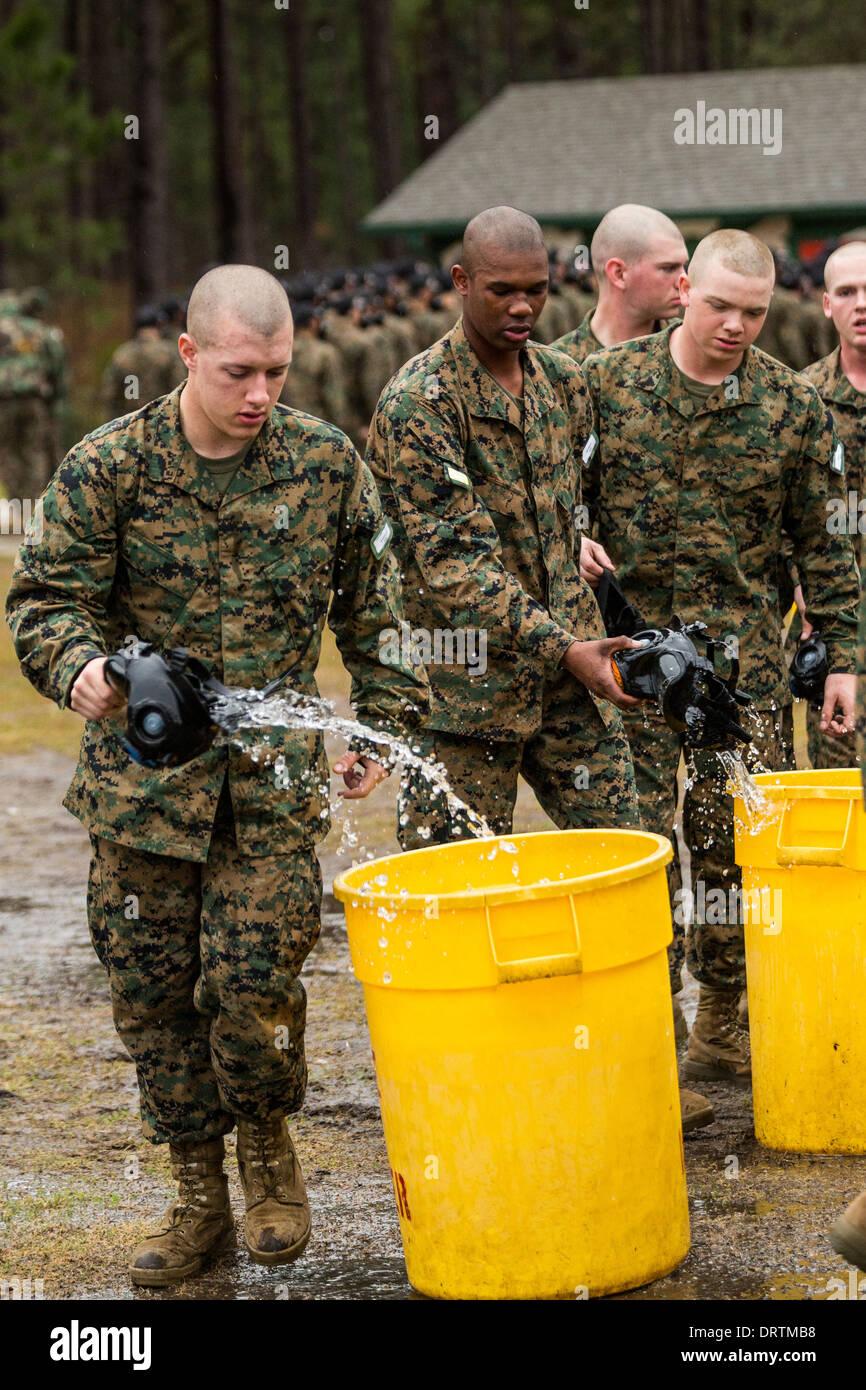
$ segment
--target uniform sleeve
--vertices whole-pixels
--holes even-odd
[[[41,515],[35,515],[30,531],[18,551],[6,603],[7,619],[22,672],[40,693],[66,708],[72,684],[87,660],[106,654],[103,637],[107,601],[113,583],[117,549],[115,529],[115,488],[110,468],[91,444],[77,445],[66,457],[43,495]]]
[[[488,641],[504,647],[516,647],[551,674],[558,668],[567,649],[577,638],[558,625],[540,603],[531,597],[504,564],[497,530],[485,505],[474,493],[464,460],[466,427],[455,404],[440,396],[428,407],[413,397],[404,414],[400,397],[379,404],[368,441],[367,458],[403,533],[432,600],[452,628],[479,627],[487,630]]]
[[[799,458],[786,494],[782,526],[793,542],[793,559],[803,587],[807,620],[820,632],[827,646],[831,671],[850,673],[854,671],[860,588],[859,575],[851,539],[846,533],[835,534],[830,528],[827,503],[838,490],[844,468],[844,455],[830,414],[814,389]]]
[[[370,471],[347,441],[352,460],[343,498],[337,556],[334,573],[334,595],[329,618],[342,658],[351,676],[351,701],[362,721],[373,727],[404,735],[421,724],[429,711],[430,698],[429,685],[424,667],[403,659],[402,629],[403,615],[399,571],[391,547],[392,529],[383,512],[379,495]],[[353,748],[363,748],[363,744],[353,741]]]

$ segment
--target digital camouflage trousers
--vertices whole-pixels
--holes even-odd
[[[495,741],[430,729],[418,739],[423,753],[444,764],[451,790],[475,812],[484,816],[495,834],[511,833],[519,774],[529,783],[543,809],[560,829],[639,826],[639,818],[634,770],[619,712],[612,709],[609,729],[574,680],[555,682],[545,697],[541,730],[524,741]],[[398,804],[398,838],[404,851],[470,837],[475,833],[464,812],[453,808],[422,776],[409,771],[402,782]]]
[[[696,980],[713,986],[745,986],[744,930],[738,905],[741,874],[735,862],[734,843],[733,798],[726,792],[727,774],[715,751],[695,750],[690,754],[694,770],[680,786],[678,779],[681,750],[680,739],[656,713],[627,712],[624,720],[634,760],[643,829],[667,836],[674,846],[674,859],[667,869],[673,921],[673,940],[668,955],[673,993],[682,987],[681,973],[684,962]],[[790,706],[779,712],[760,712],[758,724],[747,727],[754,740],[743,757],[750,771],[781,771],[793,768],[793,726]],[[726,904],[724,910],[697,913],[686,938],[686,921],[691,915],[689,902],[683,895],[682,875],[674,824],[680,813],[682,837],[690,859],[692,894],[691,904],[718,903],[720,889]]]
[[[231,1131],[238,1115],[256,1118],[289,1114],[301,1108],[307,1076],[304,1048],[306,995],[298,974],[320,931],[321,875],[314,848],[305,842],[278,856],[253,857],[237,852],[230,804],[224,788],[206,863],[198,863],[157,855],[93,836],[87,913],[93,945],[108,973],[115,1026],[136,1066],[144,1133],[153,1143],[207,1139]]]

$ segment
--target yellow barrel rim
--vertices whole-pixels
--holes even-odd
[[[453,845],[464,844],[490,845],[495,841],[509,840],[515,843],[555,834],[580,835],[616,834],[622,831],[645,841],[654,848],[644,857],[632,863],[548,884],[503,886],[494,890],[481,888],[460,890],[456,892],[434,890],[424,894],[400,894],[383,888],[375,892],[350,882],[351,878],[378,872],[383,864],[393,861],[403,862],[415,855],[429,854],[431,850],[443,846],[427,846],[399,855],[390,855],[344,871],[334,882],[334,895],[344,903],[360,898],[364,904],[396,905],[403,909],[423,911],[434,898],[448,908],[487,907],[529,900],[540,900],[593,891],[618,885],[641,877],[673,860],[673,850],[669,839],[651,832],[621,827],[586,830],[529,832],[524,834],[495,836],[492,840],[453,841]]]
[[[770,800],[822,799],[859,800],[863,794],[860,771],[856,768],[849,769],[805,770],[794,772],[774,772],[753,774],[753,780]],[[849,784],[836,780],[812,781],[804,780],[811,777],[838,777],[840,773],[850,774],[851,780]],[[742,802],[742,797],[738,796],[734,799]]]

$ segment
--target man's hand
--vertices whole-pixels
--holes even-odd
[[[839,738],[854,731],[855,723],[857,676],[853,674],[832,673],[826,678],[823,704],[820,721],[820,729],[832,737]],[[841,713],[836,714],[837,705]]]
[[[334,764],[333,771],[342,775],[348,790],[342,791],[338,795],[347,799],[357,799],[366,797],[378,784],[390,775],[390,770],[369,756],[351,752],[347,752]]]
[[[624,693],[614,676],[610,658],[615,651],[642,646],[638,642],[623,636],[606,639],[572,643],[561,661],[562,666],[596,696],[607,699],[620,708],[631,709],[640,704],[638,700]]]
[[[72,687],[70,698],[70,705],[73,710],[89,720],[100,720],[108,713],[121,709],[126,702],[124,697],[113,688],[107,681],[104,674],[104,668],[107,658],[101,657],[89,661],[78,675]]]
[[[813,627],[806,619],[806,612],[805,603],[802,586],[798,584],[794,590],[794,599],[796,607],[800,615],[802,627],[801,641],[805,641],[812,635]]]
[[[580,563],[580,575],[594,590],[598,586],[605,568],[615,572],[615,566],[602,545],[598,542],[582,536],[581,540]]]

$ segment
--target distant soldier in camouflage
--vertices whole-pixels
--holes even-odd
[[[582,363],[592,352],[656,332],[665,320],[675,317],[680,311],[679,281],[688,259],[685,243],[676,225],[663,213],[644,205],[624,204],[610,210],[601,220],[591,241],[590,256],[599,286],[598,304],[588,311],[577,329],[555,341],[553,345]]]
[[[802,375],[813,383],[833,417],[844,452],[844,486],[831,501],[825,524],[833,531],[848,531],[854,538],[855,551],[862,576],[866,563],[866,501],[863,494],[866,483],[866,242],[848,242],[830,255],[825,266],[824,312],[834,325],[841,343],[829,355],[805,369]],[[813,768],[853,767],[857,761],[854,737],[833,740],[821,732],[818,713],[810,706],[807,711],[808,751]],[[806,612],[801,588],[797,589],[797,601],[802,615]],[[802,635],[809,636],[811,628],[805,623]]]
[[[186,368],[179,355],[176,342],[163,337],[164,313],[158,305],[143,305],[136,312],[134,337],[116,349],[103,373],[100,400],[106,419],[114,419],[134,411],[173,390],[186,376]]]
[[[67,355],[61,330],[45,323],[22,307],[41,309],[44,302],[41,292],[35,290],[13,297],[7,294],[4,311],[0,316],[0,478],[8,499],[35,499],[39,497],[58,463],[68,395]]]
[[[682,324],[592,356],[583,364],[597,416],[599,443],[584,478],[584,494],[596,536],[614,559],[625,594],[650,626],[666,626],[675,615],[687,622],[699,620],[740,655],[742,687],[754,697],[761,721],[751,730],[757,755],[770,769],[790,766],[791,699],[782,651],[775,568],[783,527],[791,538],[809,598],[806,612],[824,633],[832,661],[820,726],[838,736],[854,727],[853,659],[859,585],[850,539],[826,531],[826,502],[835,490],[843,455],[829,415],[812,385],[752,347],[770,300],[774,274],[771,254],[759,240],[742,232],[721,230],[701,241],[680,284],[685,311]],[[737,1028],[736,1010],[745,981],[742,923],[692,922],[687,955],[689,969],[701,984],[699,1008],[685,1067],[687,1077],[749,1082],[748,1044]],[[740,884],[733,854],[732,805],[716,754],[693,751],[695,777],[686,790],[682,808],[684,840],[690,851],[693,895],[703,880],[707,897]],[[678,740],[660,719],[625,716],[646,827],[670,835],[677,809]],[[676,987],[681,961],[684,903],[675,892],[674,917],[679,946],[671,961]],[[601,570],[590,560],[584,576],[596,584]]]
[[[335,347],[320,336],[320,313],[310,302],[294,306],[294,338],[291,364],[280,398],[282,403],[334,424],[342,430],[346,424],[346,400],[340,355]]]
[[[318,936],[321,877],[313,845],[328,832],[328,774],[321,734],[271,730],[269,748],[285,762],[280,786],[237,741],[215,747],[182,767],[153,772],[132,761],[123,747],[124,709],[102,674],[106,655],[132,633],[161,647],[185,645],[231,687],[257,685],[290,670],[292,688],[312,695],[326,612],[351,675],[358,715],[377,730],[408,731],[428,706],[424,670],[380,662],[379,632],[401,622],[398,573],[375,485],[347,439],[330,425],[278,405],[293,342],[288,301],[278,282],[261,269],[228,265],[210,271],[194,288],[181,349],[190,379],[174,393],[88,435],[64,460],[45,496],[43,539],[20,549],[8,599],[9,620],[21,667],[40,693],[87,718],[78,769],[64,803],[90,830],[93,852],[87,907],[94,946],[109,975],[116,1026],[137,1067],[144,1131],[154,1143],[169,1143],[179,1198],[133,1256],[129,1274],[137,1285],[166,1285],[188,1277],[235,1238],[222,1164],[225,1134],[237,1125],[239,1166],[246,1204],[246,1247],[257,1264],[285,1264],[303,1251],[311,1226],[304,1184],[284,1118],[302,1105],[306,1079],[304,1052],[305,994],[298,972]],[[365,796],[384,774],[372,736],[337,762],[351,798]]]

